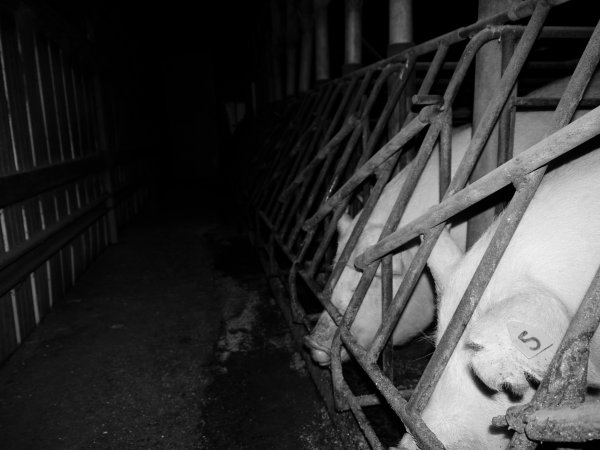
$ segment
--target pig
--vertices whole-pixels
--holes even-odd
[[[492,417],[505,414],[510,406],[529,402],[548,366],[600,263],[600,148],[589,151],[590,145],[576,151],[577,155],[566,155],[551,166],[518,227],[434,391],[422,415],[424,421],[448,449],[506,449],[511,436],[508,431],[491,427]],[[438,296],[436,342],[440,340],[501,219],[497,219],[467,253],[454,242],[447,231],[443,232],[427,261],[434,279]],[[588,374],[588,387],[600,388],[600,336],[596,332],[591,341]],[[405,435],[399,445],[405,449],[417,449],[411,435]],[[588,93],[599,93],[596,78]]]
[[[370,245],[376,243],[399,191],[411,168],[410,164],[390,181],[384,190],[349,260],[333,290],[331,300],[340,312],[344,312],[362,275],[352,265],[353,258]],[[393,343],[399,345],[405,343],[420,333],[432,322],[434,315],[434,288],[428,273],[423,273],[393,334]],[[434,149],[403,215],[400,226],[409,222],[424,213],[426,209],[438,202],[438,149]],[[376,275],[351,328],[359,343],[366,347],[372,340],[381,322],[381,277]],[[517,154],[542,139],[551,123],[552,111],[525,111],[516,113],[514,153]],[[330,350],[336,326],[327,312],[323,312],[311,334],[304,339],[315,363],[326,366],[330,363]],[[470,142],[472,129],[468,126],[454,128],[452,135],[452,173],[454,173]],[[406,269],[416,251],[417,241],[410,245],[404,246],[403,251],[394,256],[394,268],[393,285],[395,290],[399,287]],[[358,218],[360,211],[353,220],[348,214],[341,217],[338,223],[338,246],[334,264],[338,259]],[[568,81],[566,77],[530,93],[528,97],[560,97]],[[464,223],[458,223],[449,231],[459,248],[464,250],[466,239],[466,227]],[[593,86],[587,91],[600,92],[600,79],[593,79]],[[343,350],[343,360],[348,358]]]

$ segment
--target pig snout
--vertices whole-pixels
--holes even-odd
[[[318,364],[322,366],[326,366],[330,364],[331,358],[331,347],[334,335],[337,329],[337,327],[332,319],[327,312],[323,312],[320,317],[310,335],[306,336],[304,339],[305,346],[310,350],[312,359]]]
[[[327,366],[331,363],[330,349],[321,344],[314,339],[312,335],[309,335],[304,337],[304,342],[310,351],[312,359],[318,364],[322,366]]]

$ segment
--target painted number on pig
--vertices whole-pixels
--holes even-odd
[[[532,358],[536,356],[553,345],[552,340],[542,328],[518,321],[509,321],[507,324],[507,328],[512,341],[516,348],[528,358]]]

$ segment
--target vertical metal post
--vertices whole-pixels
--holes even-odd
[[[308,91],[310,84],[310,78],[311,62],[313,46],[313,33],[312,10],[312,4],[311,0],[302,0],[300,8],[301,6],[301,38],[299,88],[300,93]]]
[[[345,0],[345,53],[344,64],[342,70],[343,74],[349,73],[361,67],[362,61],[362,0]]]
[[[315,18],[315,59],[316,79],[317,83],[325,81],[330,78],[329,59],[328,19],[327,8],[328,8],[329,0],[314,0]]]
[[[476,57],[473,113],[472,124],[473,131],[478,126],[491,99],[499,86],[502,72],[502,51],[503,41],[495,40],[487,43],[480,49]],[[488,139],[470,178],[471,182],[478,179],[495,168],[498,160],[498,128],[497,124]],[[494,208],[488,208],[469,220],[467,232],[467,245],[468,249],[476,241],[492,222],[495,214]],[[483,19],[510,8],[510,0],[479,0],[478,11],[478,19]]]
[[[296,3],[288,0],[286,3],[286,60],[286,96],[289,97],[293,96],[296,92],[297,55],[298,33],[298,21],[296,7]]]
[[[413,46],[413,31],[412,0],[389,0],[389,43],[387,51],[387,56],[393,56]],[[389,122],[388,131],[388,135],[390,138],[396,134],[404,120],[410,110],[409,100],[414,92],[414,75],[410,74],[406,89],[399,100],[398,105],[395,109]],[[392,91],[395,78],[391,76],[389,84],[389,91]],[[401,160],[406,159],[401,156]]]

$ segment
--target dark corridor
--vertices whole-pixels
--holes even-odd
[[[185,201],[174,204],[166,194],[123,232],[119,243],[107,249],[65,298],[44,320],[0,371],[0,439],[2,450],[47,449],[325,449],[340,448],[327,414],[274,304],[255,255],[224,206],[229,199],[213,198],[197,209]],[[194,192],[205,198],[206,186]]]

